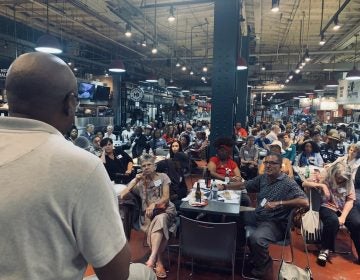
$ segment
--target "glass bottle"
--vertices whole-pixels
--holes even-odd
[[[200,184],[201,183],[197,182],[197,185],[195,193],[195,201],[201,203],[201,195]]]

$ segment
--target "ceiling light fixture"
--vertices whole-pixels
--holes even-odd
[[[156,83],[158,82],[158,78],[155,76],[156,75],[152,73],[147,77],[146,82],[152,83]]]
[[[288,78],[290,80],[294,79],[293,78],[293,74],[290,74]]]
[[[110,63],[108,71],[109,70],[111,72],[118,73],[122,73],[126,71],[124,64],[121,59],[116,59],[114,60]]]
[[[305,60],[306,62],[310,62],[311,60],[311,58],[309,54],[309,50],[307,49],[306,48],[305,55]]]
[[[132,36],[131,27],[132,26],[128,23],[126,23],[126,27],[125,36],[129,38]]]
[[[187,70],[187,69],[185,65],[181,67],[183,68],[180,70],[185,71]]]
[[[240,48],[239,53],[236,64],[236,70],[240,71],[245,70],[248,68],[247,65],[247,61],[242,56],[242,36],[243,38],[241,31],[240,33]]]
[[[285,83],[289,83],[290,81],[291,80],[287,79],[286,78]]]
[[[338,87],[338,81],[334,79],[332,79],[330,70],[329,72],[328,77],[329,78],[327,82],[326,83],[326,87],[330,88],[334,88]],[[334,73],[335,56],[335,54],[332,61],[332,73]]]
[[[158,50],[157,49],[156,44],[153,44],[152,51],[151,49],[152,54],[157,54]]]
[[[178,59],[175,66],[178,67],[182,66],[181,65]]]
[[[236,69],[239,70],[245,70],[249,67],[247,67],[247,63],[245,59],[243,57],[239,57],[237,60],[237,64]]]
[[[266,69],[266,67],[265,63],[263,63],[261,69],[263,71],[267,70]]]
[[[168,20],[170,23],[174,22],[176,18],[175,19],[174,12],[174,8],[172,5],[170,8],[169,14],[170,12],[168,19]]]
[[[324,91],[324,88],[321,84],[317,84],[314,89],[315,92],[319,92]]]
[[[189,74],[192,75],[194,75],[194,72],[191,70]]]
[[[143,47],[147,47],[147,41],[145,37],[145,36],[144,34],[144,38],[141,44]]]
[[[272,6],[271,11],[275,13],[278,12],[279,12],[279,4],[280,0],[272,0]]]
[[[360,80],[360,71],[356,68],[357,50],[357,42],[358,34],[356,34],[355,37],[355,47],[354,62],[353,69],[348,72],[345,79],[351,81]]]
[[[338,17],[335,17],[334,22],[333,30],[336,31],[340,29],[341,27],[341,25],[339,23]]]
[[[62,53],[62,49],[61,45],[58,40],[58,39],[53,36],[49,34],[49,5],[47,0],[46,5],[46,11],[47,27],[46,34],[42,35],[37,41],[37,43],[35,49],[36,51],[43,52],[47,53],[58,54]]]
[[[208,71],[208,67],[205,65],[202,69],[202,71],[206,73]]]
[[[321,38],[319,42],[319,45],[323,46],[326,42],[325,35],[323,34],[320,35]]]

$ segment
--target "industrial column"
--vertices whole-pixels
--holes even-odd
[[[236,60],[238,49],[239,19],[239,0],[215,0],[214,11],[214,38],[213,69],[212,92],[211,132],[210,139],[212,143],[219,137],[224,136],[231,137],[233,133],[234,105],[234,99],[236,88]],[[210,154],[214,154],[213,149]]]

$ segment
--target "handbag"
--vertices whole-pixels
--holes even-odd
[[[157,203],[154,208],[153,211],[152,215],[151,220],[155,218],[154,217],[160,214],[165,213],[168,206],[168,204],[166,203]]]
[[[307,260],[307,265],[305,269],[299,267],[294,264],[285,262],[284,259],[284,252],[287,233],[286,231],[284,239],[284,243],[282,249],[281,259],[281,263],[278,275],[278,280],[309,280],[313,279],[312,274],[310,268],[308,253],[306,241],[304,237],[303,238],[304,243],[305,247],[305,251]]]
[[[318,212],[313,210],[312,207],[312,192],[310,189],[309,194],[309,201],[310,207],[309,211],[304,214],[301,220],[301,233],[306,242],[311,244],[318,243],[321,241],[321,236],[322,230]]]

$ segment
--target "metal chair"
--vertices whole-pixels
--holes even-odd
[[[232,279],[234,280],[235,259],[236,243],[237,229],[236,222],[224,223],[212,223],[199,221],[190,219],[180,215],[180,239],[178,260],[177,279],[179,279],[181,255],[184,255],[192,257],[191,272],[191,276],[193,273],[193,262],[194,258],[215,261],[227,261],[232,263]]]
[[[291,260],[288,261],[284,260],[285,262],[292,263],[294,262],[294,252],[292,239],[291,234],[292,223],[293,217],[295,211],[293,208],[290,213],[287,222],[286,231],[284,232],[287,232],[286,239],[282,240],[272,243],[272,244],[280,246],[290,246],[291,254]],[[250,226],[245,226],[245,236],[246,236],[244,253],[243,257],[242,270],[242,277],[245,279],[258,279],[256,278],[249,277],[244,274],[245,261],[246,257],[246,251],[248,239],[251,235],[256,229],[256,227]],[[282,261],[282,259],[275,258],[271,258],[275,261]]]

